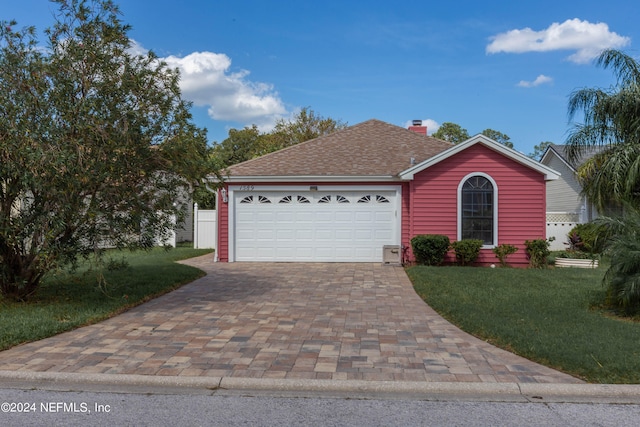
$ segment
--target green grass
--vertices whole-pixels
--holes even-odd
[[[540,270],[503,268],[433,267],[417,266],[406,269],[416,291],[427,303],[444,317],[464,330],[495,345],[545,365],[565,372],[593,383],[640,383],[640,323],[618,318],[601,308],[606,293],[601,284],[604,268],[594,270],[573,268]]]
[[[61,271],[48,275],[32,299],[27,303],[18,303],[0,299],[0,351],[22,343],[37,340],[82,326],[98,322],[113,316],[150,299],[170,291],[203,275],[201,270],[188,266],[175,263],[175,261],[205,254],[211,250],[198,250],[186,247],[167,250],[156,248],[149,252],[109,251],[105,258],[107,267],[110,263],[112,268],[99,268],[87,262],[80,265],[76,272]]]

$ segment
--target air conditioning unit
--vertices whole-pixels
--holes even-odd
[[[401,247],[398,245],[383,245],[383,265],[393,265],[397,266],[401,265]]]

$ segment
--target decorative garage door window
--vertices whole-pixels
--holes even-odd
[[[289,195],[288,196],[282,197],[279,201],[278,203],[284,204],[297,202],[298,203],[311,203],[307,197],[299,195],[295,196]]]
[[[372,200],[372,195],[368,195],[361,197],[358,201],[358,203],[370,203],[373,199]],[[389,203],[389,201],[386,197],[379,195],[375,195],[375,202],[380,203]]]
[[[239,203],[246,204],[263,204],[276,203],[283,204],[296,203],[309,204],[313,202],[306,196],[300,195],[290,195],[274,197],[269,197],[262,195],[250,195],[241,199]],[[343,204],[352,202],[346,195],[325,195],[318,198],[315,202],[321,204],[336,203]],[[353,202],[359,203],[391,203],[387,197],[380,195],[366,195],[354,198]]]
[[[252,195],[243,198],[243,199],[239,202],[244,204],[249,203],[256,203],[265,204],[271,203],[271,200],[267,197],[260,195],[256,197]]]

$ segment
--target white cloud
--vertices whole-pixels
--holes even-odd
[[[423,119],[422,122],[422,126],[426,126],[428,135],[432,135],[433,133],[437,131],[440,126],[437,122],[431,119]],[[412,125],[413,120],[410,120],[405,122],[404,127],[407,128]]]
[[[523,80],[519,82],[517,86],[530,88],[528,87],[535,87],[543,84],[550,83],[554,80],[552,78],[541,74],[533,81],[525,81]]]
[[[191,101],[196,106],[207,107],[209,116],[214,120],[231,121],[247,124],[256,124],[263,130],[267,130],[273,126],[276,120],[287,114],[287,110],[272,84],[250,81],[248,77],[250,72],[246,70],[231,71],[231,60],[227,55],[205,51],[192,53],[183,57],[171,56],[160,59],[166,62],[169,67],[180,69],[180,87],[184,99]],[[134,40],[131,52],[135,54],[143,54],[147,51]]]
[[[177,67],[181,74],[180,86],[184,97],[192,102],[197,106],[207,106],[209,116],[216,120],[224,120],[258,124],[272,121],[286,113],[286,108],[271,84],[248,81],[249,71],[243,70],[235,72],[230,72],[231,60],[227,55],[208,52],[194,52],[182,58],[171,56],[162,59],[171,67]]]
[[[561,23],[553,23],[546,29],[539,31],[535,31],[529,28],[511,30],[491,37],[491,42],[486,48],[486,52],[491,54],[502,52],[509,53],[542,52],[558,50],[572,50],[576,51],[567,58],[571,61],[577,63],[586,63],[596,57],[602,50],[611,48],[616,49],[630,44],[630,37],[624,37],[610,31],[607,23],[592,23],[575,18]]]

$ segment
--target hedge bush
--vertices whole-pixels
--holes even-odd
[[[483,242],[482,240],[474,239],[464,239],[462,240],[453,242],[451,245],[455,253],[456,259],[459,265],[464,266],[471,264],[476,261],[479,255]]]
[[[590,222],[591,223],[577,224],[567,235],[569,250],[575,250],[595,254],[601,253],[604,249],[607,238],[606,227]]]
[[[550,241],[546,239],[535,239],[533,240],[526,240],[525,243],[526,248],[526,252],[529,258],[530,267],[535,268],[547,268],[547,258],[551,253],[549,249]]]
[[[509,255],[513,254],[519,250],[516,246],[509,244],[501,244],[492,249],[492,251],[498,259],[501,266],[504,267],[508,267],[507,258]]]
[[[412,249],[417,263],[425,265],[441,265],[450,247],[450,242],[449,237],[445,235],[426,234],[424,235],[416,235],[411,240]]]

